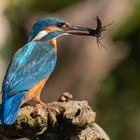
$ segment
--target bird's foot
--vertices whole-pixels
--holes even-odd
[[[47,105],[43,102],[44,101],[39,100],[38,102],[37,100],[35,107],[42,107]]]
[[[31,104],[27,102],[23,103],[22,102],[21,108],[25,107],[26,106],[30,106]]]

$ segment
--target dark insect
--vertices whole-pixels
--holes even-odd
[[[101,40],[105,37],[101,37],[103,31],[107,30],[107,27],[113,24],[113,22],[104,26],[102,26],[102,24],[101,20],[97,15],[95,20],[97,21],[97,26],[93,33],[94,37],[95,36],[97,40],[98,49],[99,47],[99,50],[101,45],[104,49],[105,47],[101,42]]]

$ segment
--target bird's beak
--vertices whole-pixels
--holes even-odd
[[[68,30],[66,31],[65,32],[69,34],[76,35],[90,36],[95,36],[96,34],[96,30],[91,28],[86,27],[74,26],[70,26]]]
[[[101,33],[106,30],[106,27],[112,24],[105,25],[107,26],[102,26],[102,24],[101,20],[97,15],[96,19],[97,25],[95,29],[86,27],[74,26],[69,26],[68,30],[67,31],[68,34],[78,35],[91,36],[95,36],[97,38],[101,37]]]

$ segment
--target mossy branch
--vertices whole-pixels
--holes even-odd
[[[71,101],[72,95],[68,93],[63,93],[59,100],[55,102],[49,103],[47,105],[35,107],[30,105],[26,105],[20,109],[20,111],[17,120],[15,124],[10,126],[2,125],[0,127],[0,138],[4,140],[8,139],[25,138],[25,137],[31,140],[109,140],[108,136],[101,127],[96,124],[95,121],[96,114],[89,106],[87,102],[87,101]]]

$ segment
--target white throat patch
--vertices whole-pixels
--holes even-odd
[[[39,40],[43,37],[49,33],[45,30],[43,30],[39,32],[33,39],[33,41],[38,40]]]

